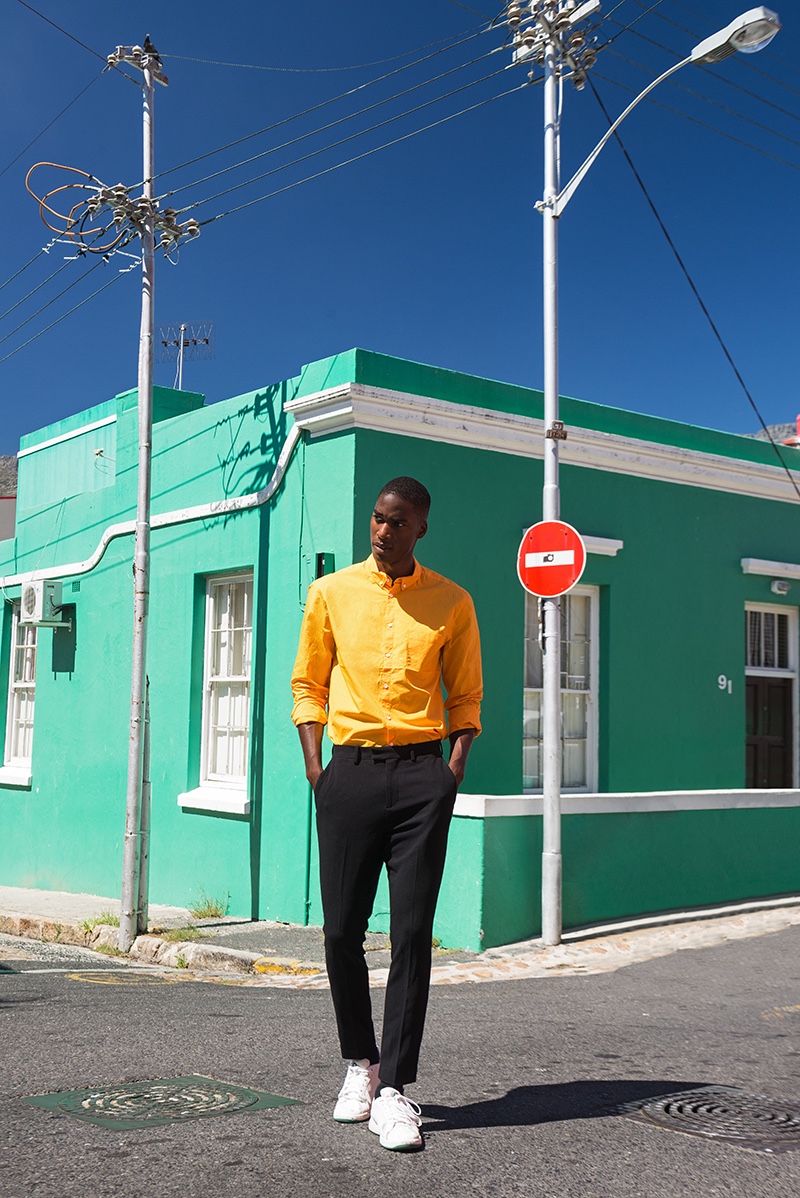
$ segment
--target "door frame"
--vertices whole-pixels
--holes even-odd
[[[797,789],[800,784],[800,763],[797,756],[800,751],[800,722],[798,710],[798,699],[800,695],[800,688],[798,684],[798,608],[790,605],[763,603],[747,601],[745,605],[745,611],[773,612],[788,616],[788,645],[789,667],[785,669],[769,669],[748,667],[745,662],[745,677],[781,677],[791,679],[792,726],[791,733],[792,773],[792,788]],[[745,641],[745,659],[746,657],[746,639]]]

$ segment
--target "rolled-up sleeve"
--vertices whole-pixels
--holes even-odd
[[[330,677],[335,654],[335,647],[326,603],[318,585],[313,582],[309,591],[291,683],[293,698],[292,720],[295,725],[311,722],[326,724]]]
[[[472,600],[465,592],[455,610],[452,627],[442,655],[442,678],[447,695],[446,705],[449,733],[473,728],[478,735],[481,731],[480,716],[480,704],[483,692],[479,629]]]

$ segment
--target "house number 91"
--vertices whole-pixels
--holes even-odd
[[[723,674],[719,674],[717,681],[718,686],[721,691],[727,691],[727,693],[732,694],[732,680],[728,678]]]

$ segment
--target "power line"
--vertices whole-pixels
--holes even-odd
[[[17,0],[20,4],[57,30],[65,36],[99,59],[104,63],[104,70],[110,68],[106,56],[101,54],[86,44],[48,17],[34,8],[24,0]],[[139,87],[138,82],[130,77],[125,72],[115,68],[119,73]]]
[[[757,74],[791,91],[795,94],[800,94],[800,91],[789,84],[765,71],[754,62],[745,62],[744,65]],[[701,37],[696,32],[658,12],[659,19],[686,33],[694,38]],[[690,13],[693,17],[702,19],[708,24],[714,25],[714,22],[681,4],[677,5]],[[778,58],[770,49],[766,51],[769,57],[773,57],[778,61],[786,61]],[[634,0],[632,1],[642,7],[642,0]],[[796,68],[795,64],[786,64]]]
[[[365,89],[421,64],[451,49],[455,49],[488,31],[488,26],[475,33],[468,34],[448,46],[436,50],[431,53],[348,90],[246,135],[155,174],[154,179],[159,178],[182,169],[239,145],[317,111],[335,102],[352,96]]]
[[[40,249],[25,265],[20,268],[2,284],[0,284],[0,290],[2,290],[22,274],[27,269],[37,261],[41,254],[45,252],[45,249]]]
[[[697,287],[638,171],[620,137],[618,130],[614,130],[614,136],[640,188],[702,311],[713,333],[770,442],[793,488],[800,499],[800,488],[794,476],[789,469],[763,417]],[[610,126],[614,123],[589,76],[588,81],[599,105]]]
[[[98,259],[98,261],[86,272],[75,279],[64,289],[45,303],[42,307],[28,317],[12,330],[0,338],[0,344],[6,341],[22,328],[29,323],[59,299],[67,292],[101,264],[104,259]]]
[[[36,340],[94,298],[115,282],[127,272],[119,272],[94,292],[82,300],[72,308],[25,342],[0,359],[0,365]],[[100,260],[94,265],[100,265]]]
[[[795,170],[800,170],[800,165],[783,158],[768,151],[762,147],[721,129],[680,110],[648,96],[648,102],[699,126],[760,154]],[[639,90],[621,83],[617,80],[603,74],[594,69],[594,76],[627,92],[636,95]]]
[[[373,62],[343,66],[312,68],[237,63],[205,59],[176,54],[165,53],[160,56],[164,59],[170,59],[231,68],[258,70],[277,73],[314,74],[333,73],[366,69],[387,64],[444,44],[453,40],[453,35],[405,52]],[[482,27],[476,27],[472,30],[463,31],[469,33],[483,31]]]
[[[86,84],[76,96],[42,129],[40,133],[21,150],[0,172],[0,178],[62,117],[101,76],[105,70],[104,68]]]
[[[50,282],[69,264],[69,258],[45,279],[41,282],[26,295],[21,299],[0,315],[0,321],[9,315],[29,299],[44,286]]]
[[[328,145],[321,147],[282,165],[198,201],[194,201],[178,211],[181,213],[188,212],[194,209],[298,164],[321,154],[339,147],[357,138],[376,131],[396,121],[412,115],[424,109],[503,74],[507,68],[503,68],[425,102],[401,113],[395,115]]]
[[[723,74],[718,74],[707,67],[701,65],[700,69],[732,88],[742,92],[752,98],[796,120],[800,120],[800,116],[767,99],[758,93],[751,91]],[[673,49],[637,30],[632,30],[635,37],[668,53],[676,58],[681,58],[683,55]],[[800,90],[792,87],[770,76],[765,76],[796,94],[800,96]],[[753,64],[742,62],[743,67],[759,74],[764,74]]]
[[[212,173],[191,183],[183,185],[165,193],[158,198],[163,201],[181,191],[196,187],[215,178],[315,136],[325,132],[422,88],[485,60],[497,51],[493,49],[489,52],[440,74],[360,109],[278,145]],[[342,143],[338,142],[327,148],[332,148]]]
[[[530,82],[526,80],[523,84],[514,87],[440,119],[419,129],[412,131],[381,145],[294,182],[272,192],[244,203],[199,223],[203,226],[208,225],[251,206],[289,191],[303,184],[324,176],[334,171],[362,160],[382,150],[401,143],[421,133],[426,132],[460,116],[478,109],[497,100],[531,86]]]
[[[745,114],[707,96],[673,79],[670,81],[673,86],[702,101],[719,109],[727,114],[742,120],[795,146],[800,147],[800,141],[789,136],[768,125],[764,124]],[[654,77],[658,73],[647,66],[623,55],[619,51],[611,50],[610,53],[621,60],[644,71]]]

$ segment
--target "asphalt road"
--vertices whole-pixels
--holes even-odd
[[[425,1198],[525,1195],[531,1198],[683,1198],[687,1195],[782,1198],[800,1197],[800,1151],[769,1155],[642,1124],[607,1109],[612,1105],[715,1083],[790,1101],[800,1114],[800,927],[778,933],[669,956],[606,974],[436,987],[432,992],[421,1079],[408,1093],[423,1106],[426,1150],[413,1156],[386,1152],[364,1126],[339,1126],[329,1117],[343,1071],[337,1057],[328,993],[180,980],[179,972],[136,982],[129,968],[76,951],[0,937],[0,1192],[3,1198],[217,1196],[288,1198],[381,1198],[406,1192]],[[298,1100],[300,1104],[136,1130],[108,1129],[25,1104],[23,1096],[196,1073]]]

